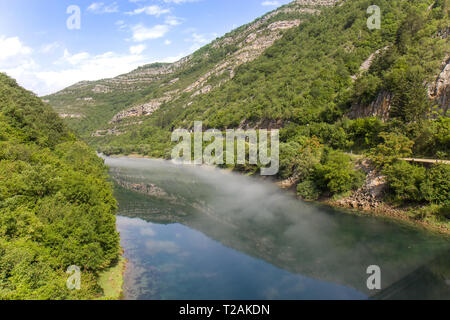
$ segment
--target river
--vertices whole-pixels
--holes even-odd
[[[450,299],[450,239],[402,222],[330,208],[325,206],[303,202],[269,182],[213,168],[180,166],[161,160],[118,158],[104,158],[115,186],[115,193],[119,203],[117,227],[121,235],[121,245],[129,262],[124,277],[124,298],[161,300],[174,299],[432,299]],[[367,285],[369,266],[379,266],[381,273],[381,290],[370,290]]]

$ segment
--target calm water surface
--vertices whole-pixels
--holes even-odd
[[[302,202],[270,183],[212,168],[182,167],[158,160],[118,158],[105,158],[116,187],[116,195],[119,202],[119,215],[117,223],[126,257],[129,261],[124,287],[126,299],[369,299],[450,299],[450,243],[448,239],[405,224],[384,219],[352,214],[322,206]],[[382,291],[368,291],[366,269],[372,265],[379,265],[382,271]]]

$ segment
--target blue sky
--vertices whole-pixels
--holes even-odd
[[[265,0],[101,0],[18,0],[12,1],[0,0],[0,70],[17,79],[22,86],[41,95],[51,93],[82,80],[93,80],[115,76],[132,70],[141,65],[153,62],[171,62],[189,54],[214,39],[290,1],[286,0],[269,1]],[[68,6],[77,5],[80,10],[80,29],[68,29],[67,21],[71,15],[67,13]]]

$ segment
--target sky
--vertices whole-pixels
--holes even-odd
[[[173,62],[189,54],[218,37],[290,1],[286,0],[101,0],[0,0],[0,72],[4,72],[17,80],[19,84],[41,96],[56,92],[68,86],[83,80],[95,80],[112,77],[128,72],[142,65],[154,62]]]

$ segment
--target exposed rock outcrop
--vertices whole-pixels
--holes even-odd
[[[104,85],[96,85],[92,90],[92,92],[99,94],[102,93],[110,93],[112,91],[108,86]]]
[[[111,121],[111,123],[115,123],[120,121],[125,118],[134,117],[148,116],[152,114],[164,103],[170,100],[170,97],[165,96],[165,97],[157,99],[155,99],[147,103],[137,106],[131,108],[127,110],[121,112],[116,115],[115,115]]]
[[[351,110],[348,114],[348,118],[354,119],[368,117],[377,117],[386,122],[389,118],[390,112],[392,105],[392,100],[393,96],[390,92],[382,91],[378,95],[375,101],[374,101],[369,105],[362,105],[359,103],[353,103]]]
[[[299,26],[301,22],[299,19],[295,19],[297,20],[283,21],[281,21],[275,22],[269,25],[268,28],[268,29],[272,31],[279,30],[283,30],[288,29]]]
[[[363,73],[369,70],[373,62],[378,55],[382,52],[386,51],[389,47],[387,46],[383,48],[376,51],[369,56],[361,65],[359,70],[359,74],[355,75],[352,76],[352,79],[355,80]]]
[[[445,115],[449,111],[450,101],[450,57],[447,56],[442,65],[442,70],[435,81],[428,85],[427,84],[428,97],[439,107],[438,113]],[[374,101],[369,105],[363,105],[359,103],[354,103],[351,108],[350,112],[346,115],[350,118],[354,119],[359,118],[375,116],[386,122],[389,118],[392,102],[393,94],[383,90],[378,95],[375,101]],[[374,57],[371,55],[364,65],[369,65],[369,60],[373,61]]]
[[[63,113],[58,115],[60,116],[60,117],[64,119],[68,118],[77,119],[84,117],[80,114],[71,114]]]
[[[341,206],[346,207],[358,209],[369,210],[382,206],[384,193],[387,187],[386,177],[381,174],[376,170],[372,168],[369,162],[366,160],[359,165],[359,169],[363,170],[367,174],[366,179],[364,186],[357,190],[350,196],[343,199],[338,200],[337,204]]]
[[[446,114],[448,112],[450,104],[450,57],[448,56],[443,64],[443,69],[439,76],[438,76],[436,81],[432,83],[428,87],[428,94],[429,98],[433,100],[439,107],[442,114]]]
[[[102,130],[98,130],[92,134],[93,137],[97,137],[112,136],[118,136],[122,134],[117,128],[111,128],[113,129]]]

